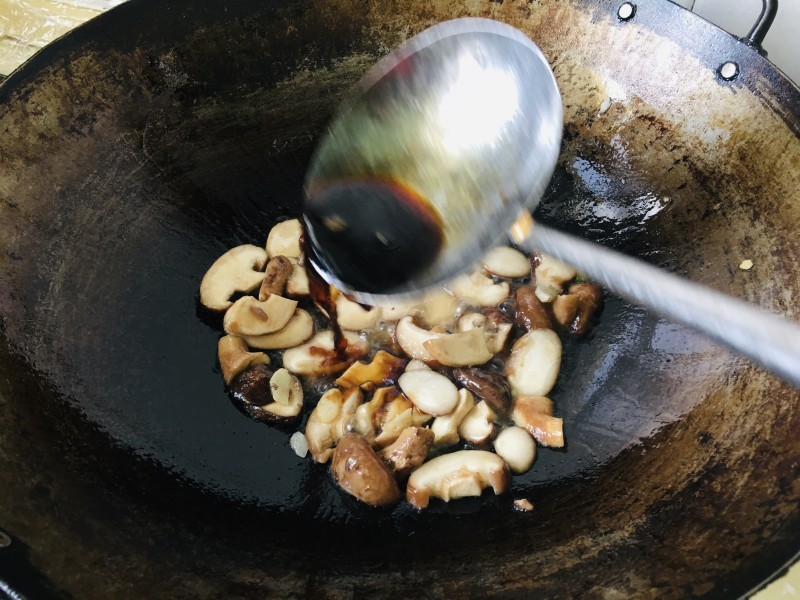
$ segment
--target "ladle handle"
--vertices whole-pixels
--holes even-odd
[[[517,241],[527,251],[540,250],[576,267],[591,279],[631,302],[653,310],[660,315],[693,328],[710,336],[800,387],[800,325],[767,312],[755,306],[730,297],[599,245],[558,231],[537,223]]]

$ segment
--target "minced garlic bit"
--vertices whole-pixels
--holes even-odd
[[[303,458],[307,455],[309,449],[307,440],[305,436],[302,432],[296,431],[290,438],[290,446],[295,453],[296,453],[298,457]]]
[[[746,259],[741,262],[738,267],[741,270],[747,271],[751,269],[754,265],[753,261],[749,259]]]
[[[519,499],[513,501],[514,508],[519,511],[525,512],[529,512],[534,510],[534,505],[527,499],[523,498]]]

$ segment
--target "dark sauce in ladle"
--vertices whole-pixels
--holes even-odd
[[[443,242],[443,232],[440,218],[427,202],[407,186],[395,181],[387,180],[353,178],[334,182],[310,191],[305,203],[304,212],[306,223],[307,251],[321,267],[345,284],[348,289],[375,294],[388,293],[407,282],[432,265],[438,256]]]

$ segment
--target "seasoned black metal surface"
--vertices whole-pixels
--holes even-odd
[[[568,341],[560,380],[552,396],[565,422],[567,449],[542,449],[532,473],[516,478],[509,495],[443,503],[422,514],[401,506],[393,510],[372,510],[338,493],[325,468],[296,457],[287,444],[292,430],[255,423],[232,407],[216,365],[217,319],[197,307],[201,275],[224,249],[242,243],[261,244],[272,223],[298,214],[304,170],[316,140],[342,94],[384,52],[413,29],[469,12],[457,2],[436,8],[403,1],[390,8],[353,3],[269,3],[247,1],[217,5],[133,0],[46,49],[0,88],[0,524],[30,547],[30,561],[66,595],[136,597],[155,588],[172,597],[474,594],[515,597],[524,590],[550,596],[657,591],[668,596],[721,595],[744,591],[790,556],[797,531],[797,393],[700,337],[609,297],[599,326],[582,342]],[[676,6],[642,2],[628,30],[614,18],[611,3],[481,4],[480,14],[506,20],[528,31],[552,59],[567,110],[565,146],[556,176],[536,216],[797,319],[797,309],[790,301],[799,285],[797,172],[774,173],[769,164],[798,157],[796,91],[757,55],[742,55],[743,77],[733,84],[716,83],[714,56],[687,53],[687,74],[671,83],[670,92],[680,102],[686,80],[702,80],[686,94],[715,106],[729,102],[732,115],[752,95],[766,116],[752,152],[718,142],[723,162],[705,146],[710,130],[679,119],[660,105],[664,90],[629,73],[639,67],[666,77],[673,71],[658,60],[644,68],[639,58],[589,48],[599,37],[634,50],[667,37],[668,24],[688,18]],[[711,39],[708,51],[741,51],[732,39],[695,18],[689,27],[669,29],[680,43],[703,35]],[[748,279],[735,269],[741,252],[755,252],[760,266]],[[528,496],[536,504],[534,514],[511,511],[511,499]],[[597,108],[612,93],[608,80],[626,91],[604,114]],[[720,124],[729,140],[748,139],[737,124]]]

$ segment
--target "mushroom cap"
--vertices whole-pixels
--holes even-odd
[[[264,277],[263,269],[267,260],[267,254],[264,249],[251,245],[242,245],[229,250],[217,259],[206,272],[200,284],[200,301],[203,305],[212,310],[222,311],[228,309],[232,304],[230,297],[237,292],[249,293],[260,285]]]

